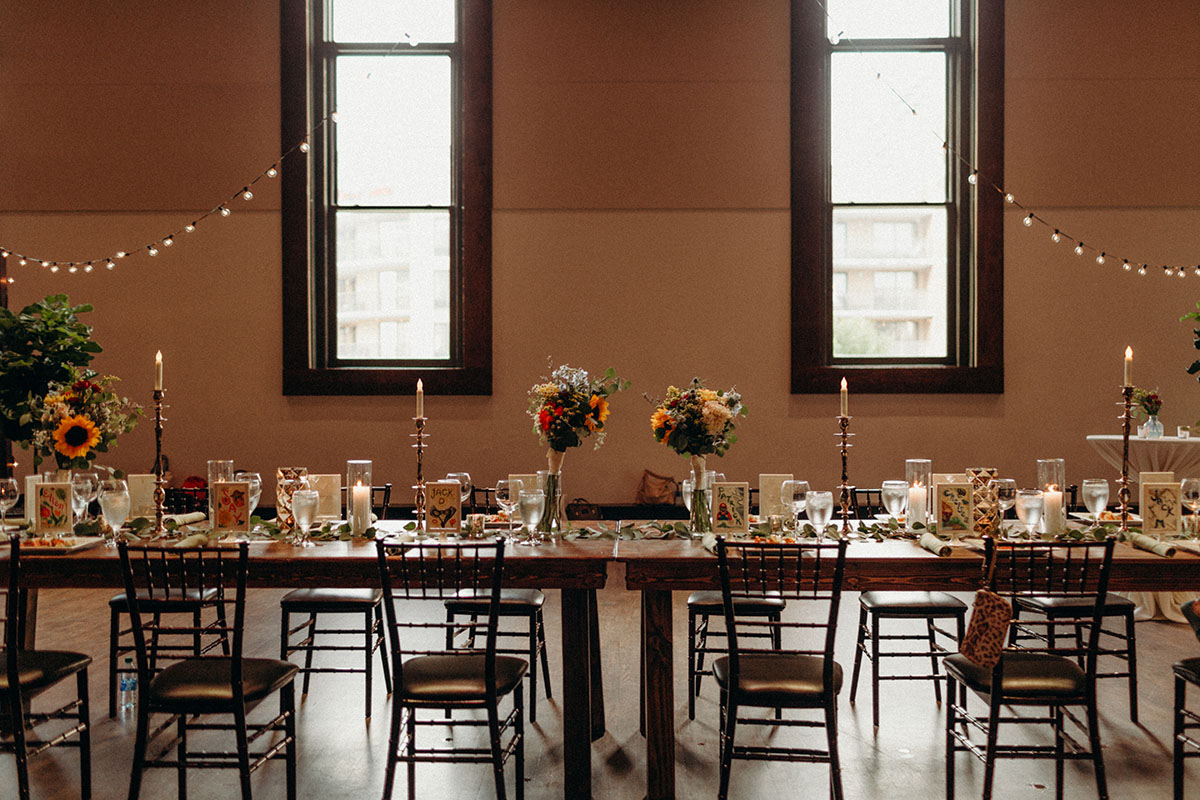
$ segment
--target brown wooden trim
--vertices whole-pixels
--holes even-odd
[[[791,304],[791,392],[797,394],[836,392],[842,375],[848,376],[857,391],[872,393],[1003,393],[1003,198],[988,182],[1003,185],[1004,0],[977,0],[975,56],[979,78],[975,88],[975,162],[987,180],[980,185],[971,232],[974,237],[973,258],[965,259],[958,273],[958,296],[966,314],[956,327],[961,341],[951,351],[959,363],[948,365],[837,364],[832,359],[832,293],[830,269],[831,235],[830,179],[827,152],[829,103],[824,17],[820,5],[802,0],[793,0],[791,20],[791,241],[792,263]]]
[[[461,219],[459,303],[462,337],[459,365],[439,367],[328,367],[322,346],[332,321],[324,299],[330,295],[318,234],[311,202],[321,202],[322,193],[316,171],[323,148],[318,136],[314,135],[312,156],[293,155],[282,167],[282,310],[283,352],[282,379],[283,395],[383,395],[411,393],[419,377],[429,393],[491,395],[492,314],[491,299],[492,121],[492,0],[461,0],[463,46],[461,183],[459,200]],[[323,112],[315,106],[310,64],[312,56],[311,35],[313,0],[281,0],[281,143],[285,151],[299,141]]]

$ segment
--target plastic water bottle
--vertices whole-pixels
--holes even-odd
[[[137,687],[137,673],[133,671],[133,657],[126,657],[124,661],[124,669],[128,671],[120,674],[119,689],[119,712],[122,716],[131,715],[135,707]]]

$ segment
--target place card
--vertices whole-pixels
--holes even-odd
[[[749,533],[749,484],[745,482],[717,482],[713,484],[712,517],[712,529],[715,534],[730,533]]]
[[[426,530],[430,533],[459,533],[462,521],[461,510],[461,484],[457,481],[435,481],[426,484]]]
[[[1143,501],[1141,511],[1143,532],[1152,535],[1171,534],[1178,533],[1180,529],[1181,507],[1180,483],[1173,482],[1141,482]]]
[[[973,488],[969,481],[961,482],[943,482],[936,485],[934,502],[936,519],[939,533],[957,535],[970,533],[972,529],[973,513]]]
[[[35,531],[42,534],[73,533],[72,505],[71,501],[72,487],[71,482],[41,482],[36,485],[36,508]]]
[[[308,478],[309,488],[319,493],[318,507],[315,519],[318,522],[332,521],[341,519],[342,502],[341,489],[342,476],[338,474],[310,474]]]
[[[1144,509],[1148,502],[1146,491],[1146,484],[1163,483],[1171,483],[1176,481],[1174,472],[1140,472],[1137,477],[1138,487],[1139,485],[1138,499],[1139,509]]]
[[[210,487],[213,512],[212,531],[218,538],[230,533],[239,533],[248,534],[251,530],[249,501],[250,485],[249,481],[214,481]]]
[[[140,517],[150,519],[155,518],[156,508],[154,497],[154,492],[156,476],[152,474],[128,474],[126,478],[130,499],[130,510],[129,515],[131,519]]]
[[[791,515],[791,508],[783,503],[781,499],[781,490],[783,482],[794,479],[792,474],[759,474],[759,504],[758,513],[760,518],[775,516]]]

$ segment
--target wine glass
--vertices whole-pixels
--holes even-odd
[[[86,521],[87,515],[87,507],[97,496],[99,489],[99,477],[94,471],[86,470],[72,473],[71,481],[72,485],[72,505],[78,522]]]
[[[99,485],[98,496],[101,512],[108,527],[104,534],[106,547],[115,547],[119,529],[123,526],[128,517],[131,505],[131,499],[126,481],[117,479],[103,480]]]
[[[308,536],[309,530],[315,519],[320,497],[317,491],[305,488],[295,490],[292,496],[292,509],[295,520],[295,531],[293,543],[302,547],[310,547],[315,545]]]
[[[0,480],[0,530],[7,530],[6,519],[7,513],[17,502],[20,497],[20,491],[19,486],[15,478],[5,478]]]
[[[1031,540],[1035,538],[1034,533],[1037,526],[1041,519],[1044,506],[1044,496],[1042,490],[1034,489],[1022,489],[1017,491],[1015,504],[1018,519],[1028,527],[1027,538]]]
[[[1003,520],[1006,512],[1013,507],[1016,501],[1016,494],[1017,490],[1015,480],[1007,478],[994,478],[988,481],[988,491],[995,496],[999,511],[997,526],[997,530],[1003,530]]]
[[[530,546],[539,546],[543,543],[541,533],[535,528],[541,519],[544,509],[544,494],[540,491],[527,491],[521,490],[519,497],[519,507],[522,521],[527,530],[527,538],[521,543]]]
[[[881,499],[886,510],[892,519],[899,521],[899,515],[905,512],[908,501],[908,482],[903,480],[888,480],[881,483]]]
[[[1109,499],[1110,487],[1107,479],[1085,479],[1082,484],[1083,499],[1086,507],[1093,516],[1094,524],[1098,526],[1100,522],[1099,515],[1106,507]],[[1197,481],[1196,487],[1197,491],[1197,501],[1200,502],[1200,481]]]
[[[508,533],[505,539],[508,545],[516,544],[517,538],[514,533],[514,512],[519,504],[519,498],[523,485],[521,480],[504,479],[497,482],[495,489],[495,497],[497,503],[505,513],[509,521]]]
[[[450,481],[457,481],[460,485],[460,500],[464,507],[467,506],[471,497],[473,485],[471,475],[466,472],[453,472],[446,475],[445,480]]]
[[[260,473],[241,470],[234,472],[234,481],[246,481],[249,485],[247,503],[247,516],[251,518],[261,499],[262,481]],[[248,540],[248,533],[239,532],[236,537],[237,541]]]
[[[799,529],[799,516],[805,511],[807,496],[811,488],[807,481],[799,480],[786,480],[781,484],[780,499],[781,503],[791,511],[792,521],[792,530]]]
[[[831,491],[809,491],[806,496],[806,509],[809,520],[816,529],[818,538],[824,538],[825,529],[832,517],[833,511],[833,496]]]
[[[1197,520],[1196,515],[1200,508],[1200,479],[1192,478],[1187,478],[1182,480],[1181,485],[1181,498],[1184,505],[1193,512],[1193,529],[1192,534],[1195,538],[1200,532],[1200,521]]]

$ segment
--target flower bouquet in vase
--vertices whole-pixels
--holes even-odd
[[[706,458],[710,453],[721,457],[737,439],[734,432],[736,418],[748,412],[736,390],[715,390],[705,387],[699,378],[694,378],[688,388],[668,387],[665,399],[659,403],[651,418],[651,426],[655,440],[663,443],[680,454],[690,459],[692,472],[690,512],[690,526],[693,533],[711,532],[709,509],[712,476],[706,473]]]
[[[596,450],[602,445],[605,435],[604,427],[609,414],[609,396],[630,386],[629,382],[620,379],[611,367],[601,377],[593,380],[585,370],[563,364],[553,369],[549,377],[530,388],[528,413],[534,422],[534,430],[542,444],[547,445],[547,471],[538,477],[545,500],[543,512],[536,528],[545,534],[562,531],[564,507],[562,501],[561,469],[566,449],[580,446],[585,438],[594,437]]]
[[[1152,391],[1135,386],[1132,398],[1138,416],[1144,423],[1144,427],[1147,438],[1162,438],[1164,431],[1163,424],[1157,419],[1163,403],[1156,390]]]
[[[117,378],[110,376],[100,376],[89,370],[76,372],[75,379],[65,383],[51,383],[37,411],[32,443],[36,466],[45,458],[54,457],[58,470],[89,469],[99,453],[106,453],[119,434],[130,432],[143,412],[141,408],[112,390]]]

